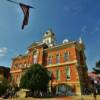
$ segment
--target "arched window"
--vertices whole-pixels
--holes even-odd
[[[36,49],[33,53],[33,63],[35,64],[39,62],[37,62],[38,60],[38,53]]]

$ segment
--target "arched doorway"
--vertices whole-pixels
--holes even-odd
[[[58,84],[56,87],[56,95],[63,96],[64,96],[68,95],[69,91],[71,94],[72,90],[72,87],[66,84]]]

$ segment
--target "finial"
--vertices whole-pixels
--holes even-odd
[[[49,26],[48,31],[52,33],[53,32],[51,26],[50,28]]]
[[[79,41],[80,44],[83,43],[82,38],[80,36]]]

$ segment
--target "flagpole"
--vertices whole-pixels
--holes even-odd
[[[8,1],[16,4],[20,4],[18,2],[10,0],[6,0]]]
[[[27,6],[30,8],[34,8],[35,10],[35,7],[32,7],[32,6],[21,3],[11,0],[6,0],[8,1],[19,5],[20,4]]]

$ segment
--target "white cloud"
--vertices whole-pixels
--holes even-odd
[[[6,56],[8,50],[9,49],[5,47],[1,47],[0,50],[0,57],[2,57]]]

